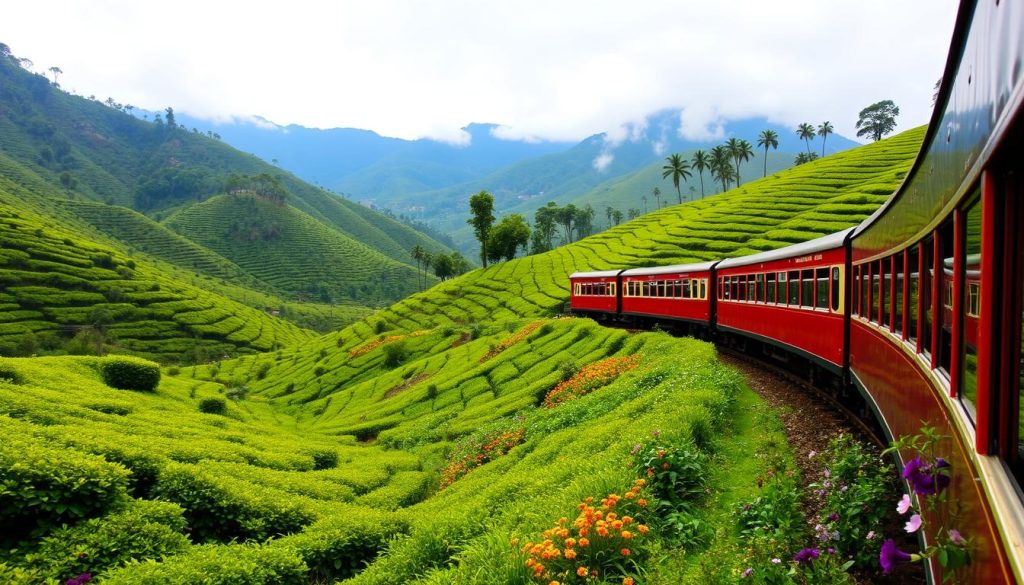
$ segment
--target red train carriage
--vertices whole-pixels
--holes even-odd
[[[716,266],[717,288],[717,328],[721,331],[739,333],[780,347],[807,358],[838,374],[844,366],[843,342],[844,336],[844,292],[847,255],[845,243],[853,228],[799,244],[746,257],[723,260]]]
[[[958,530],[972,535],[972,562],[964,581],[976,583],[1024,582],[1024,510],[1020,496],[1024,478],[1021,400],[1021,329],[1024,300],[1024,190],[1020,181],[1024,105],[1024,2],[964,2],[933,116],[920,153],[899,191],[851,237],[852,283],[848,374],[892,436],[911,434],[927,423],[950,438],[941,448],[953,469],[949,499],[959,505]],[[939,566],[932,565],[935,583],[943,577]]]
[[[570,306],[573,311],[578,311],[600,313],[619,313],[619,276],[624,270],[612,270],[610,271],[578,272],[570,276],[571,291]]]
[[[654,317],[685,321],[707,325],[711,317],[710,287],[712,282],[712,270],[714,262],[626,270],[622,274],[622,314],[643,317]]]

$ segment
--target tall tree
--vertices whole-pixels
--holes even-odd
[[[166,114],[165,119],[167,126],[168,130],[174,130],[177,126],[174,114],[173,108],[168,106],[165,110]]]
[[[49,67],[49,71],[53,74],[54,85],[58,85],[58,75],[64,72],[57,66]]]
[[[412,257],[416,260],[418,277],[424,270],[422,266],[425,258],[428,253],[423,247],[418,244],[412,248],[411,253]],[[424,286],[422,283],[425,282],[425,278],[421,279],[420,290],[423,290]]]
[[[861,110],[856,125],[858,137],[869,136],[876,141],[880,140],[883,136],[892,132],[896,125],[895,119],[900,113],[899,109],[892,100],[885,100],[875,103]]]
[[[765,152],[764,155],[764,164],[763,177],[766,177],[767,161],[768,148],[770,147],[777,150],[778,146],[778,135],[775,131],[768,129],[761,131],[758,140],[758,147],[763,147]]]
[[[623,214],[619,209],[618,211],[617,209],[613,211],[613,215],[614,225],[617,225],[616,226],[622,222],[623,218]]]
[[[710,168],[710,155],[704,151],[698,149],[693,153],[691,161],[692,168],[697,170],[699,174],[701,187],[701,200],[704,196],[703,171]]]
[[[633,208],[629,208],[627,213],[629,220],[632,220],[638,218],[641,214],[639,209]]]
[[[597,213],[589,203],[582,208],[576,209],[576,223],[577,239],[581,239],[587,237],[593,233],[593,221]]]
[[[487,246],[490,234],[495,218],[493,214],[494,202],[493,196],[484,190],[470,197],[470,209],[472,216],[467,222],[473,227],[475,235],[481,246],[480,255],[482,265],[486,268],[488,259]]]
[[[558,219],[557,216],[557,206],[555,202],[550,202],[544,207],[539,208],[535,211],[534,232],[535,244],[533,248],[533,253],[544,252],[553,249],[553,238],[557,230]]]
[[[741,184],[740,179],[740,164],[750,159],[753,154],[752,145],[744,139],[730,138],[726,144],[730,154],[735,162],[735,177],[738,188]]]
[[[682,203],[680,184],[680,180],[692,177],[692,174],[689,169],[689,162],[684,159],[681,154],[675,153],[666,158],[666,163],[662,169],[662,179],[671,177],[673,184],[677,191],[678,203]]]
[[[518,214],[512,214],[502,218],[494,227],[491,232],[488,248],[489,259],[496,262],[503,260],[511,260],[515,257],[520,247],[526,248],[530,239],[530,229],[522,215]]]
[[[605,211],[608,222],[608,228],[612,227],[612,222],[614,215],[615,210],[612,206],[608,206]]]
[[[646,216],[647,212],[647,202],[648,200],[646,195],[645,194],[642,198],[642,200],[644,208],[644,213]]]
[[[735,173],[731,161],[731,154],[728,148],[724,145],[720,145],[711,149],[710,157],[711,159],[710,168],[712,176],[722,183],[723,192],[728,190]]]
[[[807,152],[810,153],[810,148],[809,146],[810,140],[813,140],[816,134],[815,130],[812,124],[806,123],[801,123],[798,128],[797,133],[800,139],[805,140],[807,147]]]
[[[800,165],[817,159],[818,157],[817,153],[812,152],[810,153],[798,153],[794,160],[794,165]]]
[[[661,193],[659,188],[655,187],[652,191],[652,195],[654,196],[656,203],[656,209],[660,209],[661,207],[660,197]]]
[[[825,155],[825,143],[828,135],[833,133],[834,129],[833,125],[828,121],[826,121],[817,127],[817,134],[822,137],[822,152],[821,156],[824,157]]]
[[[556,208],[555,214],[556,220],[563,228],[563,243],[566,244],[573,242],[573,235],[578,215],[578,211],[575,205],[569,204],[562,208]]]
[[[434,273],[440,280],[444,281],[450,279],[454,274],[454,265],[451,256],[444,254],[438,254],[433,263]]]

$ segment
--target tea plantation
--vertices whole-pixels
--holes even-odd
[[[0,358],[0,583],[63,583],[84,575],[109,584],[441,583],[736,583],[752,555],[791,556],[804,534],[793,490],[771,490],[779,482],[792,486],[796,472],[778,420],[704,342],[600,327],[590,320],[556,317],[567,298],[567,274],[580,270],[704,260],[778,247],[853,225],[871,213],[899,183],[924,136],[921,129],[768,177],[704,201],[668,208],[553,252],[502,263],[435,286],[332,334],[316,337],[244,306],[208,301],[214,294],[157,273],[118,252],[81,240],[26,207],[0,215],[1,277],[20,279],[2,291],[4,326],[43,334],[60,331],[60,318],[100,307],[119,316],[106,325],[124,346],[145,357],[149,343],[195,340],[254,353],[197,365],[164,367],[119,357]],[[772,539],[751,541],[736,511],[771,500]]]

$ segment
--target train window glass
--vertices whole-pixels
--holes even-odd
[[[724,283],[724,277],[719,277],[718,282],[718,295],[719,299],[725,299],[726,295]]]
[[[700,286],[700,279],[692,279],[688,281],[688,285],[690,293],[690,297],[696,299],[701,298]]]
[[[761,273],[756,275],[756,298],[757,302],[763,303],[765,300],[765,274]]]
[[[701,279],[700,282],[699,298],[704,299],[706,298],[707,279]]]
[[[869,313],[871,322],[879,323],[879,312],[880,286],[879,261],[871,262],[870,268],[871,274],[871,291],[869,301]]]
[[[920,289],[919,293],[921,297],[922,343],[923,352],[926,356],[930,356],[932,352],[932,335],[933,325],[935,321],[934,316],[932,293],[934,285],[934,237],[929,237],[922,243],[921,252],[923,269],[920,280]]]
[[[893,329],[898,335],[902,336],[903,328],[904,304],[904,266],[905,254],[902,252],[893,257],[893,271],[894,285],[893,304],[894,314]]]
[[[980,201],[973,204],[965,214],[964,272],[960,276],[960,282],[966,285],[961,310],[965,313],[961,317],[959,332],[960,336],[960,380],[959,389],[961,401],[974,420],[978,386],[977,378],[978,360],[977,352],[981,274],[981,206]]]
[[[816,281],[817,293],[815,301],[815,307],[826,309],[830,306],[829,297],[829,268],[821,268],[816,270]]]
[[[840,298],[841,292],[840,271],[840,267],[833,267],[831,271],[831,310],[834,312],[838,312],[840,308]]]
[[[730,290],[732,300],[739,300],[739,277],[733,276],[731,279]]]
[[[890,257],[882,260],[882,325],[888,328],[892,325],[893,276],[893,259]]]
[[[793,306],[799,305],[800,281],[800,275],[799,271],[792,271],[788,273],[787,281],[788,279],[788,299],[787,304]]]
[[[814,291],[815,277],[814,270],[803,270],[801,273],[801,299],[800,304],[804,307],[814,307]]]
[[[766,284],[766,303],[776,303],[776,272],[765,274]]]
[[[871,295],[870,265],[865,264],[861,266],[861,297],[860,301],[861,309],[860,316],[870,319]]]
[[[936,350],[939,368],[948,376],[950,374],[952,351],[952,327],[953,317],[951,309],[952,303],[952,295],[954,255],[954,230],[952,221],[948,221],[940,227],[939,237],[940,257],[941,261],[939,265],[940,272],[937,281],[943,294],[943,299],[949,297],[949,307],[940,307],[937,320],[939,338]],[[945,305],[945,300],[941,301]]]
[[[907,338],[912,342],[916,342],[917,336],[918,309],[919,299],[919,254],[917,246],[912,246],[907,253],[908,257],[907,264],[909,272],[907,285]]]
[[[747,300],[746,281],[746,275],[741,275],[736,277],[738,282],[736,300],[741,301]]]
[[[860,266],[852,267],[852,279],[851,312],[852,315],[860,315],[860,305],[859,301],[861,292],[860,291],[861,287],[860,276]]]

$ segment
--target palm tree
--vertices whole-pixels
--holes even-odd
[[[801,123],[798,128],[797,132],[800,138],[806,141],[808,154],[810,153],[809,142],[811,140],[815,137],[816,133],[814,128],[812,124],[806,123]]]
[[[417,261],[417,272],[419,276],[422,269],[422,265],[428,253],[422,246],[416,244],[413,248],[411,252],[412,257]],[[421,290],[423,289],[422,283],[420,286]]]
[[[761,132],[758,139],[758,147],[763,147],[765,151],[764,160],[764,171],[763,176],[766,177],[767,157],[768,148],[770,147],[774,149],[778,149],[778,136],[775,131],[768,129]]]
[[[615,211],[613,207],[609,206],[606,209],[606,215],[608,222],[609,229],[611,226],[612,228],[612,221],[614,214]]]
[[[660,197],[661,193],[659,188],[655,187],[652,191],[652,195],[653,195],[656,201],[656,208],[659,209],[661,208]]]
[[[834,127],[829,121],[825,121],[823,124],[819,125],[817,130],[817,134],[822,137],[823,141],[822,146],[822,157],[826,156],[825,155],[825,142],[827,138],[827,135],[833,133]]]
[[[735,176],[738,188],[740,185],[740,175],[739,171],[741,162],[749,160],[753,153],[751,144],[744,139],[731,138],[727,141],[726,146],[730,154],[735,161]]]
[[[680,179],[687,179],[693,176],[689,169],[689,163],[683,159],[682,155],[677,153],[666,158],[666,165],[662,167],[663,172],[662,177],[664,179],[671,176],[673,184],[677,190],[678,202],[682,204],[680,185]]]
[[[647,200],[648,200],[646,195],[645,194],[642,198],[643,206],[644,204],[644,213],[646,216],[647,212]]]
[[[735,173],[730,160],[731,154],[727,146],[723,145],[719,145],[711,149],[711,157],[710,169],[713,177],[722,183],[723,188],[723,192],[728,190],[730,182],[733,178]]]
[[[709,154],[702,150],[696,150],[692,156],[691,162],[692,168],[697,170],[700,176],[701,190],[701,198],[704,199],[703,171],[709,168],[711,160]]]

